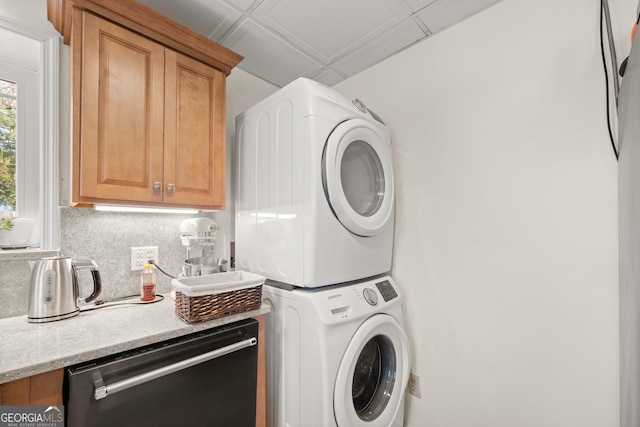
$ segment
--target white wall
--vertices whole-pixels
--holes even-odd
[[[599,0],[505,0],[499,4],[335,86],[346,95],[359,98],[385,119],[393,131],[397,198],[396,234],[393,273],[404,295],[407,327],[413,349],[413,371],[420,375],[422,398],[408,397],[406,425],[419,427],[570,427],[607,427],[619,425],[617,201],[617,168],[606,133],[604,87],[598,39]],[[621,61],[628,52],[628,34],[634,19],[636,1],[612,2]]]
[[[46,6],[47,0],[0,0],[0,19],[10,22],[20,24],[32,30],[54,35],[57,33],[54,27],[47,19],[47,8]]]

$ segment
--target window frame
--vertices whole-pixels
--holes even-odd
[[[0,27],[40,42],[40,67],[38,78],[40,91],[39,96],[39,126],[38,145],[39,193],[38,198],[40,207],[38,221],[40,233],[39,240],[39,250],[30,250],[0,251],[0,259],[29,254],[38,257],[43,253],[58,251],[60,242],[59,195],[59,113],[60,106],[59,97],[60,74],[59,70],[60,48],[60,36],[38,30],[5,19],[0,17]]]

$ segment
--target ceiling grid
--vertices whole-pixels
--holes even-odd
[[[298,77],[309,77],[329,87],[364,70],[423,39],[450,27],[472,15],[485,9],[501,0],[348,0],[324,0],[320,2],[313,0],[180,0],[137,0],[141,3],[198,32],[245,57],[238,67],[275,85],[281,87]]]

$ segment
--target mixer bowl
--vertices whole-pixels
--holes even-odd
[[[182,272],[185,277],[191,277],[222,272],[226,272],[227,268],[228,260],[216,257],[198,257],[186,259],[183,264]]]

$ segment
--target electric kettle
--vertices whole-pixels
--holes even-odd
[[[101,279],[97,264],[89,258],[50,257],[35,261],[29,262],[31,273],[28,318],[28,322],[33,323],[49,322],[68,318],[78,315],[80,311],[80,306],[97,298],[101,291]],[[87,298],[81,298],[79,294],[78,269],[90,268],[93,280],[93,292]]]

